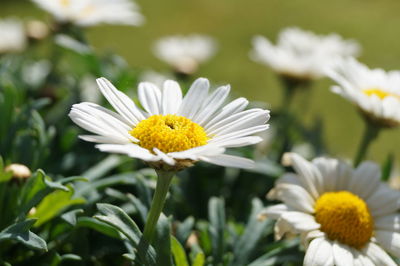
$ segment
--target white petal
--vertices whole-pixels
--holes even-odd
[[[386,250],[397,257],[400,257],[400,233],[391,232],[387,231],[377,230],[375,232],[375,236],[379,244],[380,245]]]
[[[347,246],[341,244],[336,241],[334,241],[333,244],[333,255],[335,263],[336,266],[344,266],[353,265],[353,254],[352,254],[351,250],[348,249]]]
[[[211,144],[207,144],[207,145],[197,147],[187,150],[179,152],[172,152],[167,154],[173,158],[180,159],[185,159],[200,160],[200,158],[198,157],[205,156],[212,156],[224,153],[225,152],[225,148],[219,147]]]
[[[289,212],[283,212],[280,218],[288,222],[296,231],[297,232],[303,232],[312,231],[320,228],[320,224],[316,222],[313,216],[309,214],[304,213],[300,212],[293,211]]]
[[[334,265],[333,254],[332,247],[329,241],[328,241],[324,238],[316,238],[310,242],[309,246],[306,252],[306,254],[304,260],[304,265],[307,266],[325,266]]]
[[[209,143],[215,143],[221,141],[227,141],[247,136],[264,131],[268,129],[269,127],[269,125],[260,125],[254,127],[243,129],[238,131],[223,135],[219,136],[214,136],[210,141],[209,139]]]
[[[397,265],[393,260],[382,248],[375,244],[371,242],[368,242],[362,251],[366,257],[367,256],[375,265],[396,266]]]
[[[280,218],[281,215],[286,212],[291,210],[287,205],[283,204],[278,204],[276,205],[270,206],[262,210],[260,214],[265,215],[267,218],[276,219]]]
[[[257,136],[248,136],[250,137],[246,137],[231,139],[225,140],[227,139],[221,139],[218,141],[211,142],[215,145],[221,146],[227,148],[235,147],[239,147],[251,145],[261,142],[263,140],[261,137]]]
[[[376,229],[381,230],[392,231],[396,232],[400,232],[400,214],[396,213],[391,215],[379,217],[375,219],[374,220],[374,225]]]
[[[203,78],[199,78],[194,82],[185,96],[178,112],[179,115],[184,116],[190,119],[194,118],[193,117],[198,111],[202,105],[208,94],[209,85],[209,81],[207,79]]]
[[[306,160],[302,157],[297,154],[293,153],[285,153],[282,160],[284,165],[291,165],[295,170],[304,188],[316,199],[322,194],[323,190],[323,186],[321,173],[318,170],[314,165]]]
[[[205,100],[203,105],[197,114],[193,117],[193,121],[203,126],[212,116],[218,110],[225,100],[228,95],[230,90],[230,86],[228,85],[226,86],[222,86],[217,89]]]
[[[175,165],[175,160],[164,153],[158,149],[157,148],[153,148],[153,150],[159,157],[161,159],[166,163],[170,165]]]
[[[166,81],[165,81],[163,86],[162,101],[162,111],[164,115],[167,114],[176,114],[178,111],[182,102],[182,93],[181,89],[179,85],[176,81],[168,80]]]
[[[143,107],[149,114],[150,115],[154,115],[161,114],[161,92],[159,88],[155,85],[149,82],[141,82],[138,87],[138,94],[140,102]]]
[[[244,110],[248,104],[248,101],[244,98],[239,98],[231,102],[222,108],[221,112],[219,113],[215,116],[208,122],[204,125],[204,128],[207,129],[211,127],[216,123],[218,123],[222,120],[229,116],[233,115],[240,112]]]
[[[338,167],[339,161],[335,159],[333,159],[320,157],[313,160],[313,164],[317,167],[323,178],[323,191],[326,192],[332,191],[336,190],[336,186],[338,173]]]
[[[115,88],[106,78],[100,78],[96,80],[101,91],[104,96],[117,112],[129,122],[131,127],[135,125],[140,121],[144,119],[144,117],[140,110],[136,106],[132,100],[126,95],[120,91]]]
[[[107,136],[89,135],[79,135],[79,138],[86,141],[91,142],[107,144],[128,144],[132,142],[125,138],[121,138],[114,136]]]
[[[370,162],[364,162],[359,165],[353,174],[349,184],[349,190],[353,192],[358,195],[365,200],[371,195],[373,191],[375,191],[378,186],[379,188],[381,172],[380,168],[377,164]]]
[[[223,154],[219,154],[221,155],[207,156],[203,156],[199,157],[201,160],[218,165],[227,167],[242,168],[246,169],[250,168],[254,168],[254,161],[253,161],[249,159],[231,155]]]
[[[235,114],[224,119],[210,127],[206,129],[207,135],[216,135],[220,136],[244,129],[249,128],[260,125],[264,125],[269,119],[269,111],[254,108]]]
[[[371,212],[374,217],[381,216],[393,213],[399,209],[400,205],[400,192],[390,189],[387,185],[382,183],[375,191],[366,201]]]
[[[69,114],[70,118],[77,124],[83,128],[98,135],[110,137],[114,140],[118,138],[121,142],[130,141],[135,141],[136,139],[132,137],[129,133],[130,127],[122,117],[117,114],[110,111],[96,104],[83,102],[85,103],[75,104],[73,105]]]
[[[303,212],[309,213],[313,213],[314,209],[315,201],[306,190],[302,187],[297,185],[291,184],[280,184],[276,186],[277,195],[278,199],[282,200],[285,204],[294,209]]]
[[[142,148],[139,146],[135,144],[127,144],[123,145],[113,144],[100,144],[95,147],[104,152],[119,153],[128,155],[129,157],[141,159],[145,161],[157,161],[161,159],[159,157],[152,154],[146,149]]]

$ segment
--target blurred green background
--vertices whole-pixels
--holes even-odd
[[[385,69],[400,69],[399,23],[400,0],[338,0],[334,1],[314,0],[292,0],[288,1],[276,0],[200,0],[196,1],[184,0],[139,0],[138,4],[146,18],[146,24],[140,27],[114,26],[100,26],[89,29],[89,40],[98,51],[115,51],[127,60],[132,67],[143,69],[153,69],[159,71],[168,71],[168,66],[153,56],[151,49],[153,43],[160,37],[173,34],[201,33],[213,36],[219,42],[219,50],[216,56],[202,66],[198,75],[206,77],[217,83],[231,83],[235,95],[247,96],[250,100],[267,102],[270,108],[279,107],[281,92],[280,86],[273,72],[265,66],[253,62],[248,58],[252,35],[261,34],[275,41],[278,32],[283,28],[289,26],[296,26],[322,34],[336,32],[344,37],[357,40],[364,49],[360,60],[372,67],[381,67]],[[345,100],[329,91],[330,81],[325,79],[314,83],[312,91],[297,97],[296,109],[302,119],[309,124],[317,115],[324,120],[324,138],[333,156],[353,157],[362,133],[363,125],[353,106]],[[26,19],[35,17],[49,21],[50,17],[26,0],[0,0],[0,17],[17,16]],[[396,158],[400,158],[399,130],[388,130],[383,132],[371,148],[369,159],[383,161],[388,151],[395,153]]]

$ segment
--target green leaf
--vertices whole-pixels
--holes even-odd
[[[42,251],[47,251],[47,246],[45,241],[41,238],[35,234],[28,230],[33,226],[34,222],[35,224],[35,219],[27,219],[27,220],[20,222],[14,224],[8,227],[1,232],[0,233],[0,242],[6,240],[13,240],[21,243],[30,248]]]
[[[182,246],[176,238],[172,236],[171,239],[171,243],[172,251],[175,263],[176,266],[189,266],[185,251]]]
[[[121,209],[117,207],[110,204],[104,204],[100,203],[96,205],[98,209],[103,215],[96,215],[95,218],[112,226],[126,236],[134,247],[138,248],[140,241],[142,237],[142,234],[138,227],[132,219]],[[156,255],[153,247],[149,246],[146,253],[144,258],[140,258],[150,265],[155,265]]]
[[[209,232],[211,236],[212,244],[212,251],[215,265],[222,262],[224,251],[224,238],[225,218],[225,214],[224,203],[223,199],[218,198],[214,197],[210,199],[208,206],[209,216],[210,223]]]
[[[96,231],[116,239],[121,239],[121,237],[119,231],[114,228],[115,227],[109,225],[94,218],[90,217],[79,217],[77,220],[77,226],[90,228]]]
[[[35,224],[35,227],[39,227],[44,223],[58,215],[62,210],[73,205],[85,203],[85,200],[81,198],[72,199],[73,193],[74,193],[72,187],[69,186],[69,191],[55,191],[46,196],[40,203],[37,207],[35,213],[31,217],[39,218]]]
[[[27,182],[23,188],[21,195],[22,200],[21,201],[20,214],[19,219],[23,219],[28,212],[35,206],[39,204],[46,196],[55,190],[61,190],[66,192],[70,189],[60,183],[54,182],[51,181],[50,177],[46,176],[42,170],[38,170],[31,178],[29,178]]]
[[[265,232],[267,227],[270,223],[268,220],[259,221],[258,216],[263,207],[262,202],[256,198],[252,200],[252,208],[250,216],[244,232],[235,244],[233,253],[235,254],[233,262],[230,265],[235,266],[247,265],[250,257],[254,252],[257,247],[258,240],[263,237],[263,233]]]
[[[171,249],[170,228],[170,224],[169,220],[165,215],[161,213],[161,215],[158,221],[156,231],[157,229],[157,238],[155,242],[154,240],[154,247],[156,251],[157,257],[156,261],[156,265],[163,265],[168,266],[172,265]]]
[[[179,224],[176,233],[176,238],[182,243],[186,243],[187,240],[192,231],[194,224],[194,218],[190,216],[191,217],[186,218],[183,222]]]
[[[200,252],[199,254],[198,252],[194,260],[193,261],[192,266],[203,266],[205,262],[205,257],[204,253]]]
[[[65,213],[61,215],[61,218],[72,226],[76,226],[77,220],[77,215],[82,213],[85,212],[81,209],[77,209]]]

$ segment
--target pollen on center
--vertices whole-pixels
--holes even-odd
[[[361,248],[371,239],[373,232],[373,219],[370,213],[367,205],[364,200],[353,194],[347,191],[339,191],[337,192],[330,192],[324,193],[316,202],[315,207],[315,219],[321,226],[321,231],[325,232],[328,237],[332,240],[337,240],[342,243],[355,248]]]
[[[152,152],[154,147],[165,153],[182,151],[207,144],[208,138],[206,132],[201,126],[185,117],[169,114],[167,115],[154,115],[138,123],[136,127],[132,129],[129,133],[139,141],[138,145]]]

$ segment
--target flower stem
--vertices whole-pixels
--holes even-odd
[[[157,222],[162,211],[166,200],[166,196],[170,186],[172,178],[175,174],[175,172],[156,171],[158,178],[156,188],[151,205],[151,206],[146,222],[144,229],[143,237],[150,245],[154,234]]]
[[[381,128],[367,121],[365,121],[365,127],[364,134],[359,146],[358,151],[354,160],[354,167],[357,167],[359,164],[365,157],[367,155],[368,149],[373,140],[377,138]]]

